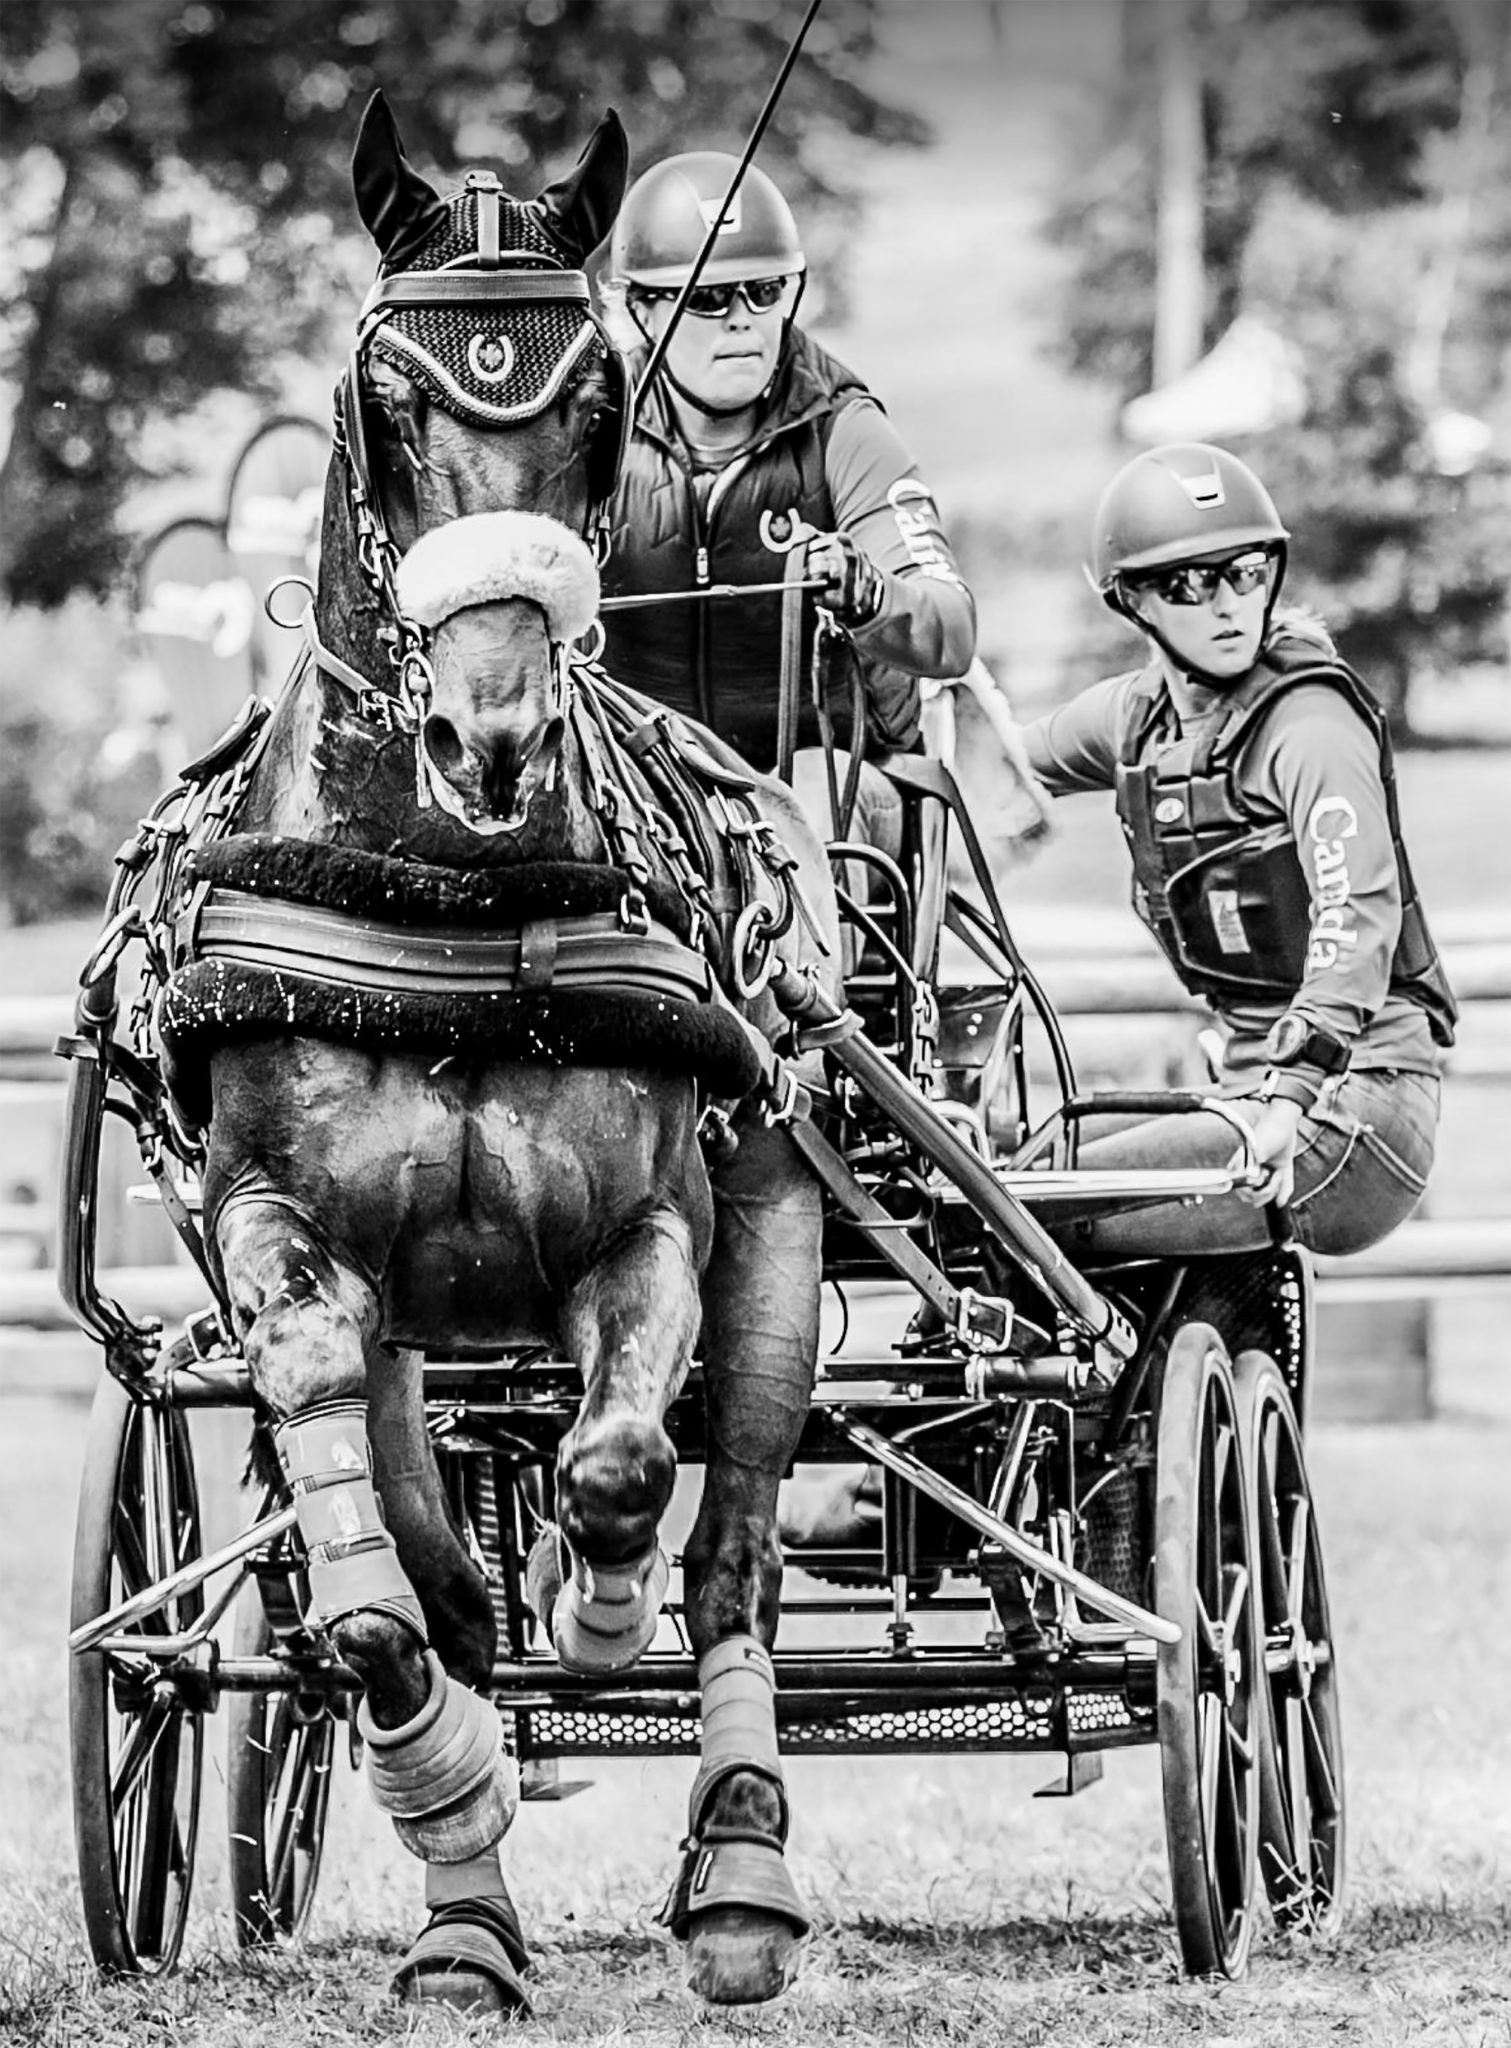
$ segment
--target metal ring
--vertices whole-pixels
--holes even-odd
[[[307,576],[299,574],[287,574],[277,578],[268,587],[264,595],[263,606],[266,616],[275,626],[285,630],[295,630],[302,626],[306,608],[302,606],[296,618],[286,619],[280,616],[274,607],[274,598],[285,587],[293,586],[304,592],[309,603],[313,603],[315,595],[314,585]]]
[[[585,633],[579,636],[572,646],[572,660],[583,665],[591,665],[600,661],[606,642],[606,633],[601,618],[595,618]]]
[[[752,1001],[765,990],[775,971],[776,957],[769,941],[771,918],[768,906],[759,901],[746,906],[736,920],[731,940],[731,979],[735,992],[742,1000]],[[746,974],[745,961],[759,950],[761,962],[753,974]]]

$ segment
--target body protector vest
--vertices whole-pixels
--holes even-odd
[[[1375,736],[1402,901],[1402,919],[1391,967],[1389,989],[1421,1006],[1438,1045],[1451,1045],[1458,1011],[1415,888],[1399,822],[1392,750],[1386,720],[1360,680],[1346,664],[1305,642],[1280,636],[1267,647],[1259,669],[1260,687],[1239,715],[1197,741],[1188,769],[1162,774],[1157,762],[1145,759],[1160,713],[1162,692],[1151,670],[1137,684],[1116,770],[1116,806],[1133,862],[1133,908],[1155,937],[1186,988],[1207,1000],[1290,1003],[1304,980],[1314,912],[1307,879],[1289,821],[1258,816],[1235,774],[1245,746],[1280,698],[1304,683],[1322,683],[1341,692]]]
[[[825,474],[825,455],[834,420],[847,404],[871,397],[864,384],[795,328],[754,443],[712,475],[696,476],[659,390],[654,391],[631,439],[614,505],[611,553],[601,578],[604,597],[781,581],[784,559],[760,540],[761,514],[793,511],[821,531],[833,531],[836,516]],[[604,667],[616,679],[709,726],[760,770],[776,761],[782,600],[776,595],[675,602],[605,613]],[[919,736],[920,694],[917,679],[887,665],[864,665],[868,734],[877,746],[906,750]],[[846,645],[831,664],[826,693],[838,745],[849,744],[854,652]],[[815,619],[806,605],[798,745],[817,745],[821,734],[808,687]]]

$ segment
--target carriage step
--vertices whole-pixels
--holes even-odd
[[[1104,1774],[1103,1757],[1098,1753],[1071,1751],[1066,1757],[1066,1768],[1064,1774],[1037,1788],[1033,1796],[1037,1798],[1069,1798],[1100,1781]]]
[[[562,1802],[577,1794],[591,1789],[594,1781],[586,1779],[563,1780],[560,1775],[560,1760],[553,1756],[525,1758],[521,1763],[520,1778],[520,1796],[523,1801],[540,1802]]]

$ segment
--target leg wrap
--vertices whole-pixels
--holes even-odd
[[[686,1939],[695,1916],[723,1908],[752,1909],[784,1920],[800,1938],[812,1924],[785,1864],[783,1853],[789,1817],[775,1726],[773,1665],[767,1651],[753,1637],[737,1636],[720,1640],[700,1661],[702,1759],[689,1802],[689,1833],[679,1874],[662,1915],[676,1939]],[[715,1794],[724,1780],[743,1771],[766,1777],[778,1793],[780,1814],[776,1836],[750,1827],[721,1825],[707,1818]]]
[[[696,1832],[710,1791],[736,1769],[754,1769],[783,1789],[784,1780],[776,1732],[774,1704],[775,1685],[774,1666],[764,1646],[750,1636],[731,1636],[715,1644],[699,1661],[702,1733],[700,1765],[690,1799],[690,1823]],[[786,1832],[786,1799],[783,1791],[783,1840]]]
[[[628,1565],[593,1568],[573,1556],[554,1524],[547,1525],[537,1536],[527,1564],[527,1594],[533,1609],[547,1629],[562,1667],[578,1673],[602,1674],[627,1669],[637,1661],[653,1640],[669,1579],[670,1564],[659,1544]]]
[[[365,1700],[358,1707],[357,1728],[367,1749],[371,1787],[376,1804],[392,1817],[401,1844],[429,1863],[461,1863],[477,1857],[499,1840],[512,1821],[518,1802],[518,1771],[513,1759],[503,1751],[501,1723],[491,1703],[447,1676],[435,1652],[426,1651],[431,1690],[425,1705],[411,1721],[389,1731],[376,1728]]]
[[[372,1461],[366,1430],[365,1401],[326,1403],[286,1420],[274,1433],[279,1457],[294,1498],[300,1532],[308,1556],[312,1619],[327,1626],[359,1611],[377,1610],[399,1619],[425,1644],[427,1632],[420,1604],[398,1559],[394,1540],[384,1526],[372,1478]]]

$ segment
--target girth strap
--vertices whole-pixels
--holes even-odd
[[[391,993],[483,994],[552,989],[633,990],[684,1002],[707,1002],[713,989],[709,962],[654,920],[643,933],[627,932],[613,913],[593,913],[527,923],[522,929],[495,935],[454,928],[428,932],[214,887],[187,917],[179,936],[182,952],[201,958],[219,957],[270,970],[282,969],[336,984]]]

